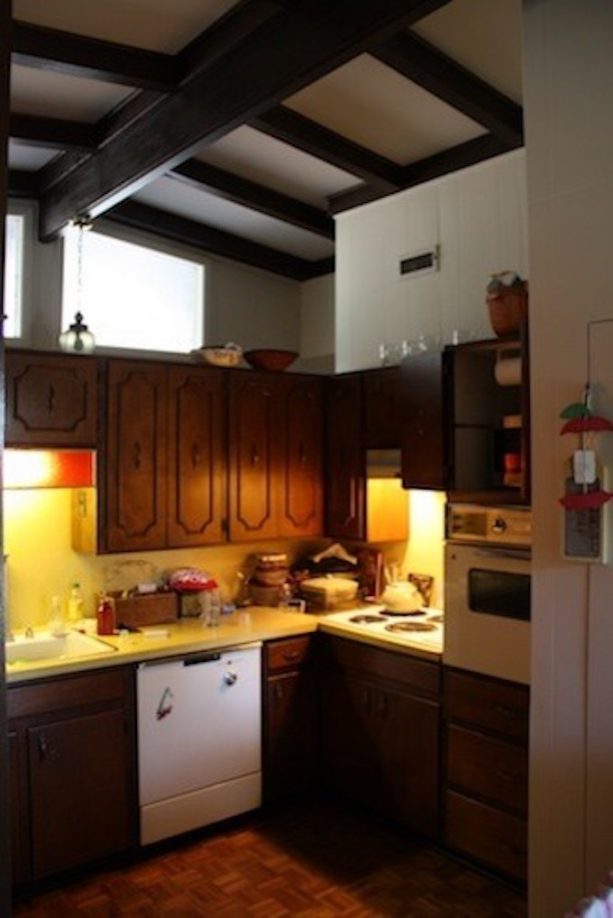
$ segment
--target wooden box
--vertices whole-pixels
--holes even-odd
[[[178,618],[178,610],[177,595],[173,592],[119,598],[115,599],[116,622],[118,626],[135,627],[172,622]]]

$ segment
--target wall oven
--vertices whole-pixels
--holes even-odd
[[[528,684],[530,680],[531,536],[531,513],[529,509],[511,508],[494,508],[459,504],[450,506],[447,521],[447,542],[445,552],[445,642],[443,658],[446,664],[467,670]]]

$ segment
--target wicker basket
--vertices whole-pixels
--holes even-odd
[[[522,321],[528,318],[528,288],[526,280],[522,282],[507,289],[486,295],[486,301],[488,306],[491,325],[494,332],[499,337],[517,334],[520,330]]]

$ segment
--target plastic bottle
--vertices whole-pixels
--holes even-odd
[[[100,597],[97,609],[97,635],[113,635],[115,628],[115,613],[113,599],[103,593]]]
[[[76,582],[72,584],[68,601],[68,618],[71,623],[74,623],[81,620],[84,615],[84,603],[79,582]]]
[[[62,613],[60,596],[54,595],[51,599],[50,620],[49,618],[48,629],[49,633],[54,637],[61,637],[66,634],[66,627]]]

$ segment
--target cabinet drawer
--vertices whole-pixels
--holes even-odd
[[[70,708],[87,706],[109,701],[122,700],[125,695],[128,678],[127,669],[117,668],[98,673],[71,677],[67,676],[60,677],[56,680],[9,688],[7,694],[8,718],[26,717]]]
[[[445,676],[445,703],[447,718],[476,726],[487,731],[494,731],[506,737],[523,742],[527,742],[529,729],[529,689],[525,686],[461,672],[447,670]]]
[[[326,662],[334,668],[346,672],[350,672],[383,678],[420,694],[437,699],[440,691],[440,668],[438,664],[416,659],[405,653],[384,650],[356,641],[336,637],[326,636]]]
[[[275,673],[302,667],[310,657],[311,649],[311,636],[302,636],[295,638],[285,639],[265,644],[266,672]]]
[[[527,869],[527,827],[524,821],[494,808],[449,791],[446,798],[445,841],[451,847],[469,855],[516,880],[525,881]]]
[[[455,726],[449,726],[447,734],[447,781],[464,791],[487,799],[503,809],[513,809],[523,816],[527,810],[528,776],[528,754],[525,748]]]

